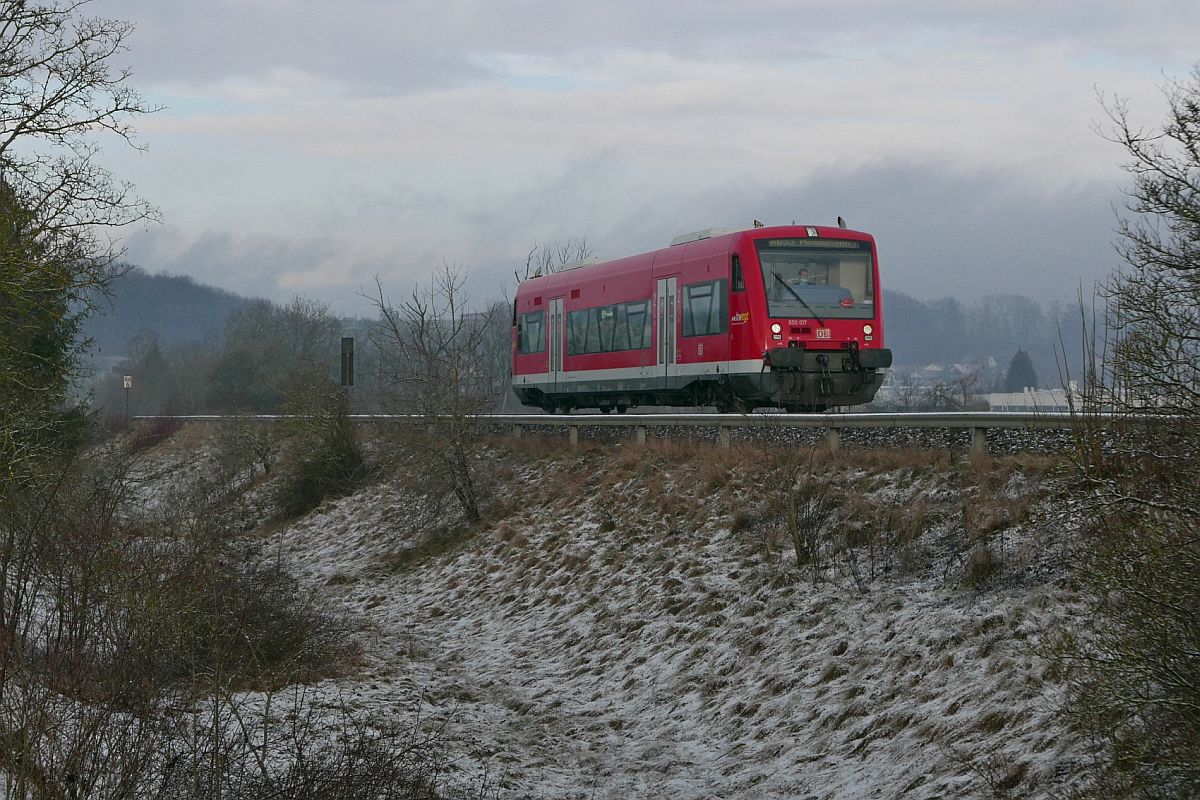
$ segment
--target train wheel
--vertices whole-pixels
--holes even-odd
[[[601,405],[600,408],[601,413],[606,414],[610,414],[613,410],[613,406],[609,405]]]
[[[628,406],[623,404],[617,404],[616,408],[617,414],[625,414],[628,409]]]

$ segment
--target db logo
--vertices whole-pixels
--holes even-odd
[[[831,339],[831,330],[827,328],[818,328],[816,331],[816,339]]]

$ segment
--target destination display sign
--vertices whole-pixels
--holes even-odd
[[[788,238],[790,239],[774,239],[766,240],[765,244],[769,247],[790,248],[825,249],[862,249],[867,243],[854,240]]]

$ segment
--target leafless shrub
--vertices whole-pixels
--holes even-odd
[[[236,800],[316,800],[333,797],[371,798],[381,800],[483,800],[496,796],[495,786],[485,773],[471,779],[454,778],[450,763],[455,753],[469,744],[448,734],[445,719],[423,719],[416,713],[403,717],[355,712],[343,702],[322,700],[301,686],[283,693],[268,693],[252,701],[230,692],[214,694],[196,713],[181,716],[167,752],[163,754],[156,784],[143,796],[159,798],[232,798]]]
[[[465,274],[460,268],[446,263],[433,277],[428,288],[417,288],[398,306],[391,303],[378,279],[375,293],[367,297],[375,306],[379,317],[371,329],[372,341],[379,352],[383,371],[382,383],[391,389],[389,404],[398,411],[423,415],[412,431],[412,443],[421,453],[428,485],[442,487],[456,498],[468,523],[482,519],[484,494],[479,487],[483,428],[475,416],[492,407],[507,385],[507,343],[497,341],[498,320],[504,318],[504,307],[494,304],[476,312],[467,305],[464,288]]]
[[[223,425],[217,444],[219,457],[225,469],[242,476],[242,483],[250,483],[260,476],[269,477],[278,458],[280,447],[280,429],[274,424],[257,421],[246,415],[235,415]]]
[[[0,650],[0,770],[8,778],[7,797],[81,796],[140,797],[169,733],[162,728],[168,708],[214,686],[266,687],[331,673],[353,663],[354,652],[344,625],[319,609],[282,569],[200,527],[172,528],[183,516],[157,522],[123,517],[117,512],[128,505],[128,457],[116,449],[79,456],[27,493],[5,492],[0,500],[0,527],[5,545],[0,554],[4,614]]]
[[[594,255],[585,235],[563,241],[552,242],[536,245],[528,253],[524,268],[524,273],[514,272],[514,276],[518,282],[531,278],[556,273],[565,266],[572,263],[586,260]]]
[[[1027,792],[1017,793],[1014,791],[1024,783],[1029,773],[1029,763],[1014,759],[1011,755],[1000,752],[986,753],[980,752],[972,753],[959,747],[950,747],[949,754],[951,762],[967,770],[975,775],[983,786],[983,796],[995,800],[1007,800],[1014,797],[1028,796]]]

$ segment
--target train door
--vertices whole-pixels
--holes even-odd
[[[677,276],[657,279],[656,301],[657,329],[657,362],[661,369],[660,376],[669,377],[676,374],[676,341],[678,325],[677,299]]]
[[[555,392],[564,389],[566,385],[560,385],[563,381],[562,375],[565,327],[565,322],[563,310],[563,298],[551,298],[548,313],[548,342],[549,380]]]

